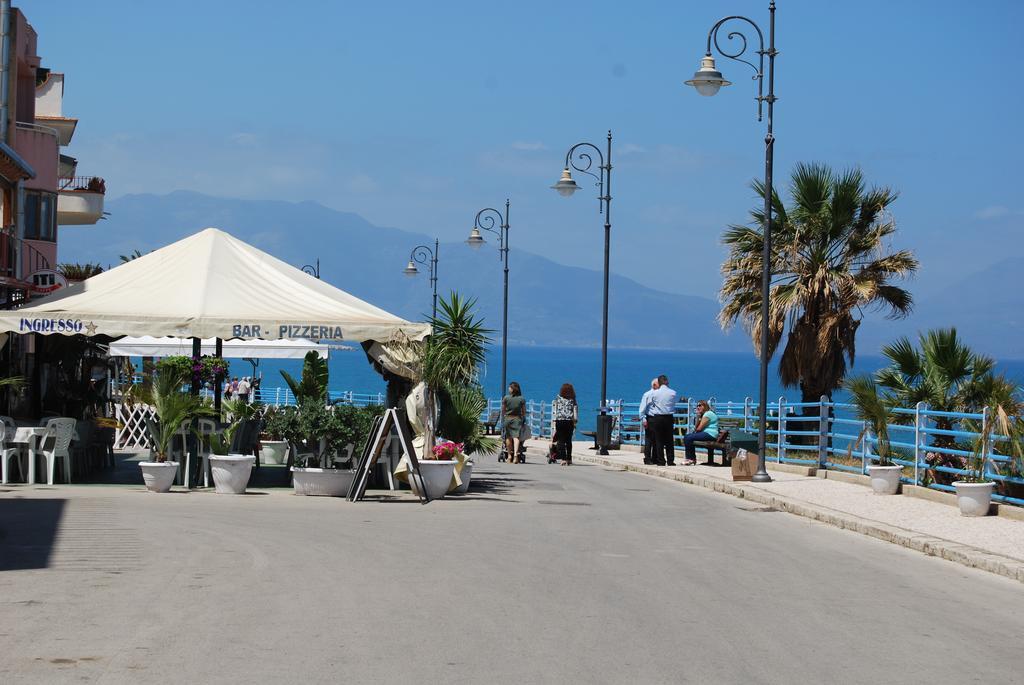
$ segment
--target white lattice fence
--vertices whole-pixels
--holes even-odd
[[[115,449],[144,449],[149,447],[149,442],[146,419],[154,417],[155,411],[153,407],[143,404],[135,404],[129,405],[115,404],[115,416],[122,428],[117,429],[115,436]]]

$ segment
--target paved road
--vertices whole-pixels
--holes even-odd
[[[275,493],[232,497],[203,493],[155,495],[122,486],[0,490],[0,683],[262,683],[325,682],[386,683],[916,683],[1009,682],[1020,679],[1019,640],[1024,621],[1024,593],[1017,583],[715,493],[597,466],[532,464],[479,466],[476,494],[422,506],[411,501],[353,503]]]

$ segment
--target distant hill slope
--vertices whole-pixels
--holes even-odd
[[[321,261],[321,276],[332,284],[400,316],[417,320],[430,312],[430,294],[426,274],[410,280],[401,274],[413,246],[434,242],[432,237],[374,225],[355,214],[336,211],[311,202],[297,203],[216,198],[182,190],[166,195],[129,195],[107,203],[112,216],[94,227],[63,227],[60,239],[60,260],[117,265],[121,254],[155,249],[209,226],[216,226],[296,266]],[[567,346],[596,346],[600,344],[602,272],[565,266],[541,256],[516,249],[514,241],[510,257],[510,343]],[[712,299],[663,293],[613,274],[610,289],[609,345],[620,347],[644,347],[692,350],[748,351],[751,343],[740,330],[725,336],[716,322],[718,304]],[[478,299],[486,325],[495,330],[495,341],[500,340],[502,289],[500,264],[493,240],[477,253],[461,243],[442,243],[439,252],[439,294],[453,289]]]

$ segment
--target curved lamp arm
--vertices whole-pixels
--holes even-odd
[[[599,147],[589,142],[581,142],[572,146],[566,154],[565,167],[573,169],[591,176],[596,179],[599,190],[599,203],[605,199],[605,175],[607,168],[604,155]],[[591,169],[593,165],[594,158],[589,151],[580,148],[589,148],[597,154],[599,173],[595,174]],[[603,205],[599,205],[599,213],[603,213]]]
[[[756,22],[746,17],[739,15],[733,15],[724,18],[715,23],[709,32],[706,51],[707,56],[712,56],[712,44],[721,56],[750,66],[756,74],[751,78],[757,82],[758,121],[762,120],[762,107],[767,98],[763,94],[764,68],[764,57],[770,53],[765,49],[763,32]],[[728,41],[740,40],[738,44],[728,42],[724,48],[719,41],[719,32],[722,26],[731,21],[737,21],[746,22],[756,31],[758,39],[758,49],[755,51],[759,60],[757,65],[747,60],[742,58],[749,46],[747,36],[738,30],[730,30],[726,37]],[[736,46],[730,49],[730,45]]]
[[[499,244],[499,259],[501,259],[502,254],[506,249],[505,231],[508,229],[507,220],[500,210],[488,207],[481,210],[477,213],[474,222],[474,228],[481,230],[490,232],[498,236]]]

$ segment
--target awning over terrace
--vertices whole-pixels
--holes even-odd
[[[408,322],[320,280],[216,228],[209,228],[43,298],[31,307],[0,312],[0,332],[70,335],[161,336],[233,339],[364,341],[386,342],[397,339],[423,340],[430,332],[429,324]]]
[[[222,342],[222,357],[227,358],[247,358],[264,359],[269,358],[302,359],[310,350],[317,351],[319,358],[327,358],[331,349],[343,348],[341,346],[316,343],[306,339],[296,340],[227,340]],[[162,357],[176,355],[190,356],[192,352],[192,340],[188,338],[156,337],[149,336],[135,337],[127,336],[111,343],[109,347],[110,356],[133,357]],[[216,340],[212,338],[202,339],[201,350],[202,355],[214,355],[216,350]]]

